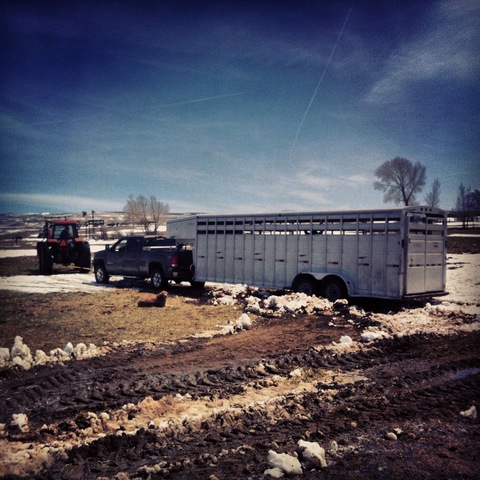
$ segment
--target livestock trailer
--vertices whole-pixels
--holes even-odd
[[[318,294],[331,300],[347,296],[400,299],[446,295],[446,253],[447,223],[446,212],[434,207],[410,207],[370,210],[324,212],[320,211],[261,214],[196,215],[177,218],[167,222],[167,236],[192,246],[196,281],[240,284],[279,289],[291,289],[309,294]]]

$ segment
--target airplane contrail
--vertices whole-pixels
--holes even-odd
[[[213,100],[244,95],[244,92],[238,92],[240,93],[235,93],[225,94],[195,99],[164,104],[159,105],[152,108],[162,107],[177,106],[190,104],[203,102]]]
[[[308,114],[314,101],[320,86],[331,61],[349,19],[349,17],[353,8],[353,4],[349,10],[343,24],[336,41],[333,47],[327,62],[324,68],[320,78],[317,84],[313,94],[301,121],[293,142],[289,157],[290,162],[298,140],[300,134]]]

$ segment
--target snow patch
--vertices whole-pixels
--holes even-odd
[[[287,475],[300,475],[303,473],[302,468],[300,462],[297,457],[284,453],[279,454],[272,450],[269,450],[268,455],[268,461],[271,466],[280,470]]]
[[[476,419],[477,417],[477,411],[475,406],[474,405],[465,411],[461,411],[460,414],[462,416],[467,418]]]
[[[29,431],[29,425],[28,418],[26,414],[21,413],[19,414],[13,414],[12,417],[11,426],[16,427],[23,433],[28,433]]]
[[[0,348],[0,368],[19,368],[24,370],[28,370],[33,367],[39,365],[45,365],[51,363],[60,363],[74,359],[80,360],[95,357],[104,353],[91,342],[88,346],[81,342],[75,346],[70,342],[63,349],[57,348],[50,351],[48,356],[43,350],[37,350],[33,358],[29,347],[23,341],[22,336],[15,336],[14,344],[10,353],[8,348]]]
[[[306,462],[314,467],[323,468],[327,467],[325,456],[325,449],[320,446],[317,442],[310,442],[302,440],[298,440],[298,444],[301,454],[303,458]]]

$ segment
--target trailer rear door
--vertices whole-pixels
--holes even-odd
[[[445,291],[446,261],[446,220],[444,215],[416,213],[411,212],[406,215],[405,242],[406,246],[405,295],[419,295]]]

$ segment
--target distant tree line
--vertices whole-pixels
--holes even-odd
[[[456,218],[462,221],[463,228],[468,228],[470,223],[473,223],[478,216],[480,216],[480,191],[476,188],[473,192],[470,188],[466,188],[462,183],[459,188],[459,191],[454,209]]]
[[[148,198],[142,195],[140,195],[135,198],[131,195],[130,195],[124,207],[124,211],[128,222],[141,228],[145,234],[157,234],[158,228],[166,222],[166,218],[171,209],[168,204],[160,201],[154,196],[152,195]]]

